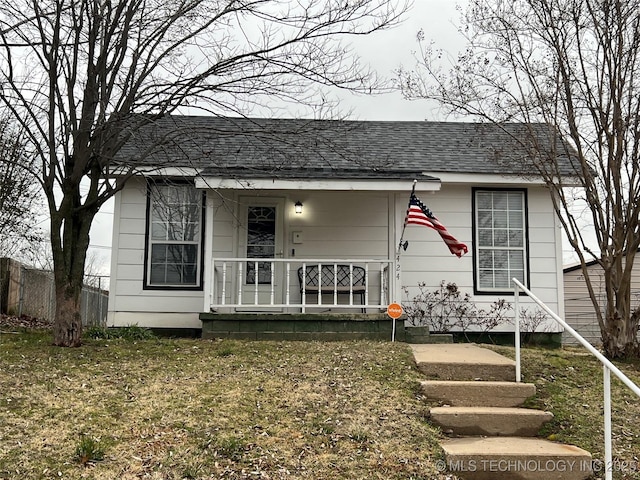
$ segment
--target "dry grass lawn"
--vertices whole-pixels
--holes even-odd
[[[437,444],[439,432],[425,421],[426,406],[415,393],[419,378],[406,345],[374,342],[317,343],[180,340],[89,340],[78,350],[50,347],[50,337],[44,333],[2,334],[0,345],[0,479],[138,479],[246,479],[444,479],[433,466],[440,453]]]
[[[75,350],[52,347],[46,331],[0,335],[0,479],[351,479],[450,480],[456,478],[436,471],[436,462],[442,455],[437,443],[442,434],[427,422],[428,405],[417,391],[420,378],[407,345],[378,342],[259,342],[156,339],[137,341],[118,339],[87,340],[84,346]],[[539,392],[529,405],[553,411],[555,418],[540,435],[582,446],[602,460],[602,372],[599,364],[579,350],[524,349],[523,356],[524,380],[536,383]],[[614,479],[640,479],[640,401],[618,382],[614,382],[614,455],[618,463]],[[621,364],[621,368],[635,381],[640,383],[640,363]],[[508,356],[513,356],[513,348],[492,347]]]

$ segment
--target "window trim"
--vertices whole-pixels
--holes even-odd
[[[480,288],[478,274],[479,276],[479,253],[476,197],[478,192],[521,192],[523,195],[523,203],[524,251],[524,266],[525,270],[524,275],[524,284],[528,289],[530,285],[530,255],[529,236],[528,193],[527,188],[510,188],[472,187],[472,207],[471,211],[472,221],[473,267],[473,287],[475,295],[514,295],[514,288],[504,289],[492,289]],[[508,282],[511,283],[511,278]]]
[[[195,188],[195,184],[184,179],[166,180],[147,180],[146,197],[145,230],[144,265],[143,270],[143,290],[196,291],[204,291],[204,260],[206,208],[206,193],[202,189],[200,220],[200,247],[198,250],[197,268],[199,272],[196,276],[197,281],[196,285],[165,285],[151,284],[149,280],[150,276],[151,232],[151,209],[152,189],[158,187],[170,186],[187,187],[191,187]]]

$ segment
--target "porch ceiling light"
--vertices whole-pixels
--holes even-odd
[[[296,214],[300,214],[302,213],[302,209],[303,205],[300,201],[297,201],[294,206],[295,208],[295,212]]]

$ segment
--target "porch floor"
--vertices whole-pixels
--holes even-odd
[[[388,341],[392,339],[393,320],[385,314],[379,313],[368,314],[364,313],[290,313],[212,313],[206,312],[200,314],[203,338],[224,338],[262,340],[315,340],[326,341],[349,340],[375,340]],[[396,341],[405,341],[406,337],[404,323],[404,319],[396,319]]]

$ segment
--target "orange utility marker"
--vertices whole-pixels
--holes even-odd
[[[396,324],[395,320],[401,317],[403,313],[403,309],[401,305],[397,303],[390,303],[387,308],[387,315],[392,318],[393,322],[392,323],[392,342],[396,341],[395,340],[395,326]]]

